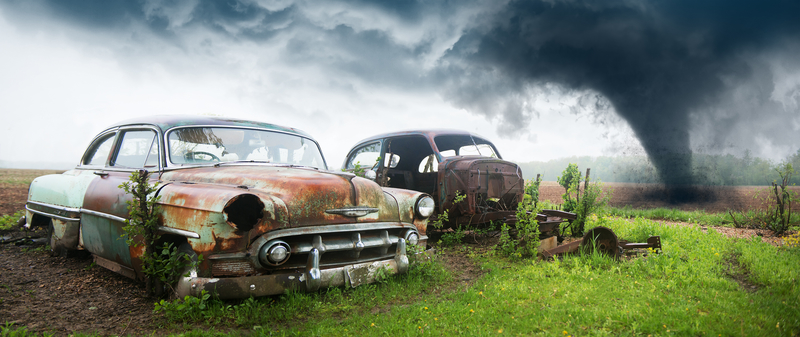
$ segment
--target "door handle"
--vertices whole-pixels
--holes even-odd
[[[105,177],[109,175],[107,172],[95,171],[94,170],[93,174],[103,177]]]

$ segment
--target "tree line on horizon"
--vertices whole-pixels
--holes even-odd
[[[526,179],[533,179],[540,173],[544,181],[555,181],[565,168],[571,163],[577,164],[580,170],[585,174],[585,169],[590,168],[590,177],[592,181],[631,183],[660,183],[658,172],[646,156],[574,156],[552,160],[545,162],[540,161],[522,162],[517,162]],[[800,150],[778,163],[773,161],[751,156],[749,149],[741,158],[730,154],[724,155],[692,154],[692,170],[694,174],[695,184],[717,186],[759,186],[768,185],[781,178],[775,168],[782,163],[791,163],[795,169],[800,169]],[[800,177],[793,177],[790,184],[800,184]]]

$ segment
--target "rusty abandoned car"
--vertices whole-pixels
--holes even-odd
[[[121,237],[128,214],[127,202],[133,198],[118,187],[136,170],[149,170],[152,182],[158,181],[158,228],[161,240],[173,243],[187,254],[202,256],[199,264],[184,273],[175,288],[178,296],[199,295],[204,290],[220,298],[241,298],[279,294],[291,289],[311,291],[330,286],[353,286],[374,281],[378,270],[402,273],[408,270],[407,243],[425,246],[427,221],[434,209],[434,200],[426,193],[380,186],[374,182],[346,172],[329,171],[316,140],[298,129],[257,122],[206,117],[158,116],[119,123],[103,131],[94,138],[76,168],[59,175],[48,175],[35,179],[30,186],[26,218],[28,226],[50,226],[51,246],[55,253],[82,250],[91,252],[97,264],[135,279],[143,279],[142,263],[143,247],[130,247]]]
[[[474,225],[497,221],[514,223],[516,206],[522,201],[524,190],[524,180],[520,168],[514,163],[503,160],[495,145],[480,136],[465,131],[451,130],[416,130],[375,135],[358,142],[349,152],[342,168],[347,171],[364,171],[365,176],[375,180],[380,186],[410,189],[424,192],[434,196],[436,215],[448,212],[448,218],[442,226]]]

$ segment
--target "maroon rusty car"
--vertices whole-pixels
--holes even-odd
[[[143,279],[142,264],[143,246],[131,247],[121,237],[128,214],[127,203],[132,197],[119,188],[135,170],[149,170],[153,182],[158,181],[160,241],[172,243],[186,254],[204,257],[196,268],[189,270],[176,286],[178,296],[197,295],[204,290],[220,298],[243,298],[283,293],[288,289],[312,291],[329,286],[352,286],[373,281],[378,269],[400,274],[408,269],[406,242],[425,246],[427,218],[433,213],[434,202],[428,194],[404,189],[386,188],[350,173],[329,171],[316,141],[300,130],[265,123],[221,118],[181,116],[158,116],[117,123],[96,135],[76,168],[62,174],[42,176],[31,182],[27,206],[27,225],[51,227],[51,248],[56,253],[83,250],[92,253],[97,264],[136,279]]]
[[[446,227],[483,224],[493,221],[516,222],[515,211],[524,194],[524,181],[521,170],[516,164],[503,160],[495,146],[487,140],[469,132],[454,130],[417,130],[383,134],[370,137],[359,142],[350,150],[343,165],[344,171],[355,171],[375,180],[380,186],[417,190],[433,195],[437,214],[448,213],[448,220],[442,224]],[[458,194],[464,196],[460,202],[454,202]]]

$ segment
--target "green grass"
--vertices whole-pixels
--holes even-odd
[[[635,209],[629,207],[607,207],[601,212],[607,215],[628,218],[644,218],[656,220],[662,220],[693,223],[702,223],[709,226],[732,226],[733,223],[728,213],[707,213],[704,211],[684,211],[676,209],[663,208],[643,209]]]
[[[734,227],[734,222],[729,213],[708,213],[704,211],[686,211],[675,209],[662,208],[646,209],[634,209],[630,207],[605,207],[600,213],[608,216],[612,216],[628,218],[644,218],[656,220],[663,220],[681,222],[702,224],[708,226],[717,226]],[[758,211],[750,210],[743,214],[748,218],[759,218]],[[795,213],[791,215],[791,223],[800,224],[800,214]],[[744,217],[739,213],[734,212],[738,220],[743,223]],[[790,226],[789,230],[797,230],[799,226]]]
[[[630,219],[591,217],[586,228],[602,225],[613,229],[620,238],[641,242],[651,235],[661,235],[664,253],[618,260],[594,254],[571,256],[552,262],[533,260],[508,260],[491,253],[472,256],[486,273],[470,286],[455,278],[438,262],[424,261],[406,275],[394,277],[385,282],[351,289],[335,288],[312,294],[291,293],[280,296],[233,302],[205,301],[203,310],[173,308],[157,314],[159,323],[169,331],[186,331],[185,336],[223,335],[229,333],[261,335],[444,335],[467,334],[471,335],[612,336],[622,335],[639,336],[733,336],[790,336],[800,334],[800,287],[796,286],[800,273],[800,249],[771,246],[756,239],[729,239],[711,229],[705,232],[698,226],[667,225],[640,218]]]
[[[634,241],[644,241],[649,235],[661,235],[664,253],[618,261],[599,255],[569,256],[554,262],[530,260],[510,261],[491,254],[476,257],[487,274],[470,287],[453,286],[459,280],[448,280],[449,276],[440,265],[430,263],[428,272],[416,271],[381,284],[364,286],[351,290],[337,288],[314,294],[292,293],[275,298],[246,300],[232,305],[212,301],[205,317],[171,320],[177,324],[208,323],[210,328],[235,327],[257,335],[415,335],[419,334],[448,335],[458,334],[481,335],[513,334],[552,336],[577,335],[585,336],[742,335],[796,335],[800,333],[800,290],[795,285],[800,276],[800,250],[774,247],[756,240],[732,240],[710,230],[706,233],[696,226],[670,226],[639,218],[632,221],[624,219],[593,218],[588,226],[602,225],[613,229],[620,237]],[[734,281],[732,275],[744,280],[745,287]],[[200,335],[210,331],[195,331]]]

